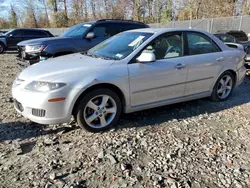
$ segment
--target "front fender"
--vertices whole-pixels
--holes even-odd
[[[6,38],[0,38],[0,42],[2,42],[6,47],[7,45],[7,43]]]

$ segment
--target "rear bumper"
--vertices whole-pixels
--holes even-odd
[[[236,86],[240,85],[243,81],[246,75],[246,72],[247,70],[245,66],[242,66],[241,68],[237,70],[237,77]]]

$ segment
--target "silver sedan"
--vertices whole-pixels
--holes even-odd
[[[44,61],[29,67],[21,72],[13,83],[12,93],[15,103],[15,109],[25,117],[35,122],[43,124],[53,124],[69,122],[73,115],[79,126],[93,132],[106,130],[115,125],[121,113],[128,113],[161,106],[210,96],[214,101],[223,101],[229,98],[234,88],[242,82],[245,76],[246,70],[244,66],[244,51],[229,48],[214,36],[204,31],[189,29],[157,29],[150,28],[127,31],[117,35],[103,42],[86,52],[59,57]]]

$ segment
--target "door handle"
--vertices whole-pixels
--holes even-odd
[[[184,64],[180,64],[182,63],[178,64],[174,67],[179,70],[180,69],[185,68],[187,66]]]
[[[220,57],[216,59],[216,61],[221,62],[225,59],[222,57]]]

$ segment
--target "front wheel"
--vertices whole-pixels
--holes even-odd
[[[5,50],[5,45],[2,43],[0,43],[0,54],[4,52]]]
[[[81,100],[78,106],[76,116],[76,120],[79,126],[91,132],[95,132],[104,131],[109,129],[114,126],[118,119],[119,119],[121,112],[122,104],[121,106],[121,101],[116,93],[109,89],[96,89],[86,94]]]
[[[231,95],[233,91],[235,83],[235,80],[234,75],[230,72],[226,72],[222,74],[217,81],[213,89],[212,95],[211,96],[212,100],[217,101],[224,101],[228,99]]]

